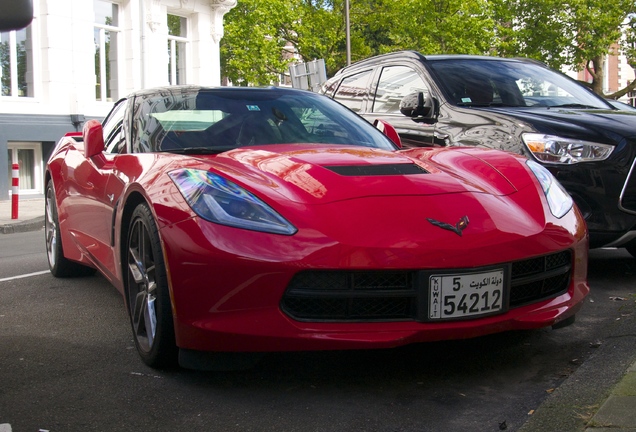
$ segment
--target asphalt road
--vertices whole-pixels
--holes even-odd
[[[146,367],[137,357],[121,295],[100,276],[59,280],[48,274],[42,232],[0,235],[0,430],[68,432],[77,431],[393,431],[482,431],[517,430],[552,392],[616,333],[616,322],[633,321],[635,304],[636,260],[622,250],[600,250],[591,252],[589,275],[592,292],[574,325],[562,329],[502,334],[471,340],[424,344],[389,350],[292,353],[269,353],[254,369],[242,372],[206,373],[181,370],[157,371]]]

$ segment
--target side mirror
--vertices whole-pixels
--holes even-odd
[[[437,121],[438,107],[438,101],[429,94],[431,93],[417,92],[406,95],[400,102],[400,112],[404,115],[412,118],[415,122],[433,123]]]
[[[376,128],[386,135],[391,141],[399,147],[397,148],[402,148],[403,146],[399,135],[394,127],[390,124],[380,119],[376,119],[373,124]]]
[[[103,130],[100,122],[96,120],[90,120],[85,123],[83,129],[84,155],[87,159],[103,152],[104,148]]]

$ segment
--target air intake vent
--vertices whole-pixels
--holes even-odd
[[[410,164],[392,164],[370,165],[340,166],[325,166],[324,168],[328,169],[338,174],[345,176],[375,176],[398,175],[428,174],[426,170],[415,164],[408,163]]]

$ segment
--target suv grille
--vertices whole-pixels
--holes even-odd
[[[427,321],[426,302],[420,298],[428,298],[428,275],[436,271],[323,271],[314,270],[299,272],[291,281],[281,301],[281,309],[294,319],[305,321],[387,321],[407,320]],[[569,285],[571,269],[571,254],[569,250],[540,257],[510,263],[511,282],[509,296],[509,309],[555,296],[565,291]]]

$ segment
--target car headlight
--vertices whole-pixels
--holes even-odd
[[[570,211],[573,205],[573,201],[570,195],[556,179],[546,168],[534,161],[528,159],[527,164],[534,173],[540,184],[546,197],[551,212],[555,217],[560,218]]]
[[[236,184],[216,174],[207,171],[194,169],[178,169],[168,174],[195,213],[202,218],[211,222],[243,229],[279,234],[292,235],[298,230],[270,207],[254,195]]]
[[[521,135],[525,144],[532,153],[538,160],[551,163],[570,164],[581,162],[600,161],[608,158],[614,149],[614,146],[573,139],[550,135],[531,133],[525,133]]]

